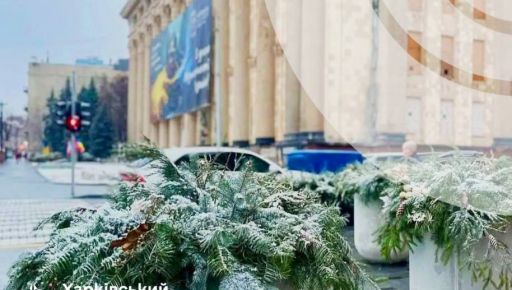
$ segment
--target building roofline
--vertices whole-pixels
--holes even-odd
[[[128,0],[124,7],[123,7],[121,11],[121,15],[124,19],[128,19],[131,13],[134,9],[139,1],[137,0]]]
[[[109,69],[114,69],[114,65],[103,64],[99,65],[93,65],[79,64],[59,63],[38,62],[31,61],[33,62],[29,62],[29,67],[48,66],[52,66],[57,67],[57,66],[61,67],[65,67],[86,68],[90,68]]]

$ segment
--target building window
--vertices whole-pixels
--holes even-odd
[[[486,126],[485,108],[485,104],[483,103],[478,103],[474,102],[472,106],[472,135],[475,137],[481,137],[485,136]]]
[[[417,12],[422,11],[423,7],[423,0],[408,0],[408,5],[410,10],[413,11]]]
[[[473,6],[474,4],[473,13],[474,19],[484,20],[486,17],[486,6],[485,0],[474,0]]]
[[[440,131],[441,139],[442,143],[447,144],[451,143],[454,139],[454,102],[450,100],[441,100],[441,110]]]
[[[171,15],[171,7],[169,5],[165,5],[164,7],[164,11],[165,19],[170,19]]]
[[[444,0],[443,3],[443,13],[448,13],[446,14],[453,13],[454,11],[454,6],[456,6],[457,5],[456,0]]]
[[[485,81],[484,73],[485,69],[485,45],[484,41],[480,40],[474,40],[473,45],[473,81],[480,82]]]
[[[454,68],[452,64],[454,63],[454,38],[450,36],[443,36],[442,39],[442,50],[441,71],[441,75],[445,78],[450,79],[454,79],[455,77],[455,73]]]
[[[421,66],[423,54],[422,48],[420,44],[421,34],[417,32],[410,32],[407,39],[407,48],[409,56],[410,56],[409,61],[409,74],[421,74]]]
[[[413,97],[407,97],[406,104],[406,117],[405,121],[406,126],[407,134],[413,134],[417,137],[421,135],[422,125],[422,111],[421,98]]]

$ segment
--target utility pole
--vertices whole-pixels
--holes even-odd
[[[58,111],[56,111],[57,117],[57,124],[65,127],[65,128],[70,134],[69,148],[71,157],[71,195],[73,199],[75,196],[75,172],[78,153],[76,146],[77,142],[76,134],[81,130],[83,126],[89,126],[90,122],[83,117],[89,117],[92,115],[85,109],[90,107],[90,104],[85,102],[78,102],[76,83],[76,72],[73,71],[70,81],[71,100],[68,100],[57,102]]]
[[[75,198],[75,168],[77,159],[76,144],[76,134],[75,132],[71,132],[71,149],[71,166],[72,164],[71,171],[71,194],[72,198]],[[71,84],[71,116],[76,116],[76,103],[77,99],[76,88],[76,74],[73,70]]]

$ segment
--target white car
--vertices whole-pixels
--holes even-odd
[[[272,161],[256,153],[246,149],[226,147],[187,147],[183,148],[163,149],[162,151],[171,162],[178,166],[196,159],[203,159],[218,165],[224,169],[230,171],[240,171],[245,169],[248,164],[251,164],[251,168],[258,173],[284,173],[284,169]],[[155,183],[160,179],[154,175],[154,170],[151,166],[151,159],[141,159],[134,162],[130,165],[134,172],[130,173],[123,173],[121,177],[124,181],[136,181],[142,178],[150,183]]]

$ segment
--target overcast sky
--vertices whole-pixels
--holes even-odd
[[[127,45],[128,25],[120,15],[120,11],[127,0],[0,0],[0,102],[6,103],[5,109],[6,115],[24,113],[23,109],[26,105],[27,99],[23,90],[27,85],[27,77],[28,63],[32,60],[45,60],[48,54],[51,63],[74,63],[77,58],[96,56],[108,63],[110,59],[115,60],[128,57]]]

